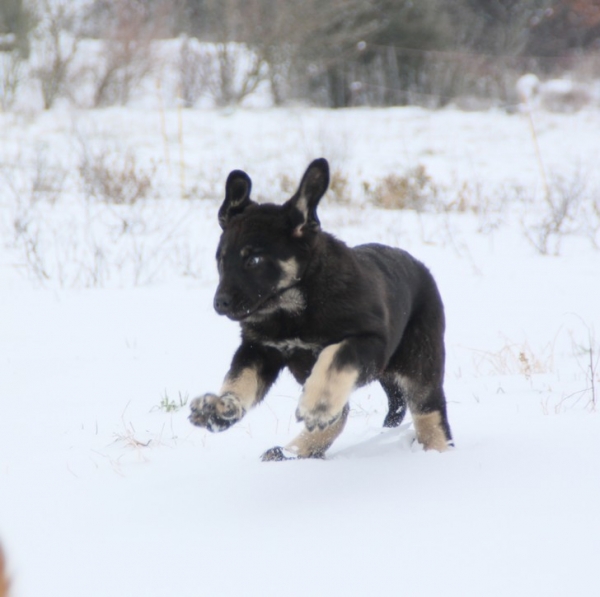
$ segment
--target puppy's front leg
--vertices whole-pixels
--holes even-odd
[[[304,421],[308,430],[325,429],[340,418],[349,399],[351,391],[356,387],[369,381],[377,371],[383,367],[384,344],[377,337],[351,337],[339,343],[327,346],[320,354],[305,384],[296,414],[298,421]]]
[[[212,432],[217,432],[225,430],[242,418],[251,407],[260,402],[276,379],[283,365],[281,357],[277,351],[257,345],[243,342],[234,355],[230,369],[225,378],[219,395],[208,393],[193,399],[190,405],[191,411],[189,418],[192,424],[205,428]]]

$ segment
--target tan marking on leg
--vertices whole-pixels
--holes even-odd
[[[324,430],[317,429],[312,432],[305,429],[293,440],[284,448],[295,454],[301,458],[322,457],[329,448],[344,429],[348,417],[349,409],[346,408],[339,419]]]
[[[358,371],[352,368],[345,368],[340,370],[332,366],[335,356],[343,343],[327,346],[320,354],[305,385],[298,409],[299,417],[304,419],[310,428],[313,424],[325,426],[340,413],[348,401],[351,392],[354,387],[359,375]]]
[[[220,393],[222,395],[230,393],[236,396],[245,410],[249,410],[256,402],[258,398],[260,383],[257,373],[254,369],[246,368],[241,371],[237,376],[233,377],[227,376],[224,381]]]
[[[428,414],[412,414],[417,435],[417,439],[423,446],[426,451],[432,449],[441,452],[448,450],[448,443],[443,429],[441,423],[441,417],[440,412],[436,411]]]

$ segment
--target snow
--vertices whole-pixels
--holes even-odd
[[[600,391],[597,363],[599,344],[600,257],[581,229],[561,239],[554,255],[541,255],[525,237],[524,226],[546,210],[540,169],[526,116],[499,112],[467,113],[406,108],[329,111],[308,108],[216,110],[129,108],[82,111],[62,106],[48,112],[1,113],[0,276],[0,536],[14,581],[14,596],[296,596],[431,595],[464,596],[599,595],[600,581],[595,571],[600,551],[600,421],[591,388]],[[219,387],[239,338],[238,327],[211,310],[216,276],[213,258],[219,231],[216,216],[227,172],[242,167],[253,177],[255,196],[281,202],[285,176],[296,183],[310,160],[321,155],[348,178],[349,205],[336,204],[326,195],[320,214],[323,226],[350,244],[376,240],[404,247],[426,263],[437,278],[448,314],[446,396],[457,449],[443,454],[419,451],[409,419],[396,431],[380,428],[386,409],[383,391],[375,384],[354,393],[349,424],[324,461],[261,463],[258,456],[269,447],[286,443],[301,429],[294,417],[299,388],[288,374],[282,376],[265,401],[238,425],[217,436],[189,425],[186,407],[169,412],[159,406],[166,395],[175,404]],[[568,180],[580,175],[594,199],[600,118],[595,110],[566,115],[537,111],[534,120],[546,172]],[[377,210],[367,203],[363,186],[422,163],[447,202],[465,187],[485,208],[464,213],[434,209],[425,213]],[[138,167],[152,173],[153,195],[131,206],[112,205],[86,196],[79,174],[83,138],[90,151],[135,152]],[[67,171],[57,193],[34,191],[31,181],[41,171],[44,176]],[[20,237],[14,230],[18,219],[29,227]],[[24,239],[36,240],[37,262]]]

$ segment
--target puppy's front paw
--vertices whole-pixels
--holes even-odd
[[[214,394],[208,393],[192,399],[190,404],[191,412],[189,416],[190,422],[196,426],[203,427],[212,432],[219,432],[227,429],[242,418],[245,414],[245,410],[237,397],[231,393],[227,393],[222,396],[218,396]]]
[[[304,421],[306,428],[311,432],[317,429],[323,430],[333,424],[342,416],[343,409],[336,413],[329,403],[320,400],[316,405],[309,409],[301,402],[296,411],[296,417],[298,421]]]

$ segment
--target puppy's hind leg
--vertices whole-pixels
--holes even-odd
[[[411,412],[417,435],[417,441],[427,450],[446,451],[453,443],[447,412],[446,400],[443,388],[445,362],[444,333],[444,319],[443,308],[437,292],[430,297],[430,301],[415,314],[406,328],[400,345],[390,361],[386,373],[395,376],[395,383],[399,386]]]
[[[442,388],[436,388],[420,393],[416,390],[410,403],[411,412],[417,436],[417,441],[427,450],[433,449],[442,452],[455,445],[453,440],[447,416],[445,395]]]
[[[401,385],[395,376],[391,375],[384,375],[379,380],[388,398],[389,409],[382,426],[389,428],[398,427],[402,422],[405,416],[407,409],[406,399]]]

